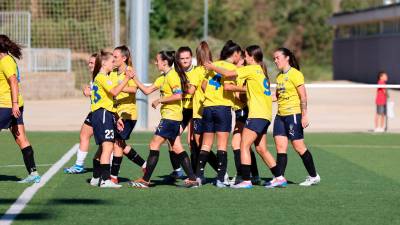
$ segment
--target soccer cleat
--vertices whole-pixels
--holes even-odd
[[[118,184],[119,182],[118,177],[111,176],[110,179],[113,183]]]
[[[320,177],[317,173],[317,176],[315,177],[307,176],[306,180],[298,185],[303,186],[307,187],[312,185],[316,185],[316,184],[320,183],[321,178]]]
[[[283,188],[288,186],[287,180],[283,177],[281,178],[274,178],[270,181],[265,184],[265,188],[270,188],[281,187]]]
[[[29,175],[25,178],[22,180],[18,181],[18,183],[39,183],[41,179],[42,178],[38,175],[31,175],[33,174]]]
[[[229,183],[231,185],[235,185],[241,183],[243,181],[241,177],[242,176],[234,175],[236,176],[232,178]]]
[[[188,178],[184,180],[184,182],[183,187],[190,188],[196,188],[200,186],[201,182],[201,180],[199,184],[199,182],[197,179],[194,181],[188,179]]]
[[[229,186],[230,185],[230,181],[228,173],[225,173],[224,178],[224,183],[223,181],[224,185]]]
[[[242,181],[242,182],[235,184],[229,187],[236,189],[251,189],[253,186],[251,181]]]
[[[138,188],[140,189],[145,188],[149,188],[150,182],[148,182],[144,180],[142,179],[144,178],[139,178],[139,179],[132,181],[129,182],[128,185],[129,186],[133,188]]]
[[[174,182],[178,179],[180,179],[184,178],[184,173],[181,169],[179,170],[175,170],[168,175],[168,176],[164,178],[164,182],[166,183],[170,183]]]
[[[80,174],[86,172],[86,171],[83,165],[76,165],[76,164],[68,168],[64,168],[64,173],[67,174]]]
[[[122,186],[123,185],[116,184],[109,179],[107,180],[102,180],[100,184],[100,188],[121,188]]]
[[[199,186],[201,186],[206,183],[206,180],[204,176],[200,177],[197,177],[196,180]]]
[[[99,186],[100,178],[96,178],[92,177],[90,181],[90,185],[93,186],[98,187]]]
[[[259,176],[255,176],[251,178],[251,181],[253,185],[259,185],[261,182],[261,180]]]
[[[215,183],[216,187],[221,188],[225,188],[229,186],[227,185],[225,185],[225,183],[221,181],[217,180],[216,181],[216,185]]]

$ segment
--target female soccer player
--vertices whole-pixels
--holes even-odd
[[[207,64],[206,67],[215,71],[225,77],[233,77],[237,76],[239,80],[246,82],[246,88],[247,103],[249,110],[249,115],[242,133],[241,147],[240,150],[242,182],[232,186],[234,188],[252,188],[252,184],[250,179],[251,165],[251,161],[250,148],[253,143],[255,144],[257,153],[260,155],[264,162],[270,169],[274,176],[286,181],[278,172],[275,160],[267,149],[266,142],[266,134],[272,118],[272,100],[269,79],[267,73],[265,64],[263,62],[263,54],[261,48],[256,45],[246,47],[245,56],[247,66],[241,67],[234,70],[227,70],[214,64]]]
[[[291,51],[286,48],[279,48],[273,53],[274,61],[276,66],[280,71],[276,79],[277,83],[276,95],[278,104],[278,112],[275,118],[274,124],[273,135],[277,150],[277,166],[280,172],[279,173],[284,175],[287,163],[287,153],[288,141],[290,140],[293,147],[300,156],[309,175],[304,182],[300,183],[301,186],[311,186],[320,182],[320,177],[317,173],[314,164],[313,158],[310,151],[305,147],[303,129],[307,127],[309,123],[307,112],[307,99],[306,90],[304,84],[304,76],[299,70],[300,68],[294,55]],[[274,179],[266,186],[273,187],[279,185],[281,183],[278,179]]]
[[[19,90],[20,75],[19,70],[14,58],[20,59],[22,55],[21,51],[21,47],[8,38],[6,35],[0,35],[0,129],[10,129],[11,133],[12,133],[16,143],[21,150],[25,166],[29,175],[18,183],[31,183],[29,182],[39,183],[41,178],[37,172],[34,157],[34,151],[26,135],[23,118],[24,104],[22,96]]]
[[[116,133],[111,171],[111,179],[114,183],[118,183],[118,176],[123,154],[130,160],[144,169],[146,165],[144,159],[130,146],[126,144],[126,140],[128,140],[135,126],[137,120],[136,101],[135,95],[137,90],[136,84],[133,80],[129,80],[127,85],[123,89],[115,98],[118,117],[121,118],[124,125],[122,131]],[[126,77],[126,72],[128,69],[132,69],[132,65],[131,54],[127,46],[118,46],[113,50],[114,66],[117,71],[110,74],[113,80],[117,80],[121,84]]]
[[[115,114],[116,110],[114,107],[114,102],[113,98],[117,96],[123,89],[127,85],[130,78],[133,77],[133,73],[128,74],[131,76],[126,76],[119,85],[116,80],[113,80],[109,73],[114,69],[114,59],[112,53],[108,52],[101,52],[96,58],[94,71],[93,72],[93,86],[91,96],[92,123],[96,144],[101,146],[100,165],[94,165],[94,167],[100,167],[101,171],[100,180],[100,187],[105,188],[119,188],[122,186],[112,182],[110,179],[110,158],[113,151],[115,137]],[[90,183],[94,184],[100,179],[94,175]]]
[[[81,127],[80,134],[80,143],[78,151],[77,150],[76,160],[75,164],[73,166],[64,169],[64,172],[68,174],[77,174],[84,173],[85,171],[84,162],[89,150],[90,139],[93,135],[93,130],[92,126],[91,121],[92,112],[89,112]],[[88,63],[88,67],[91,74],[93,73],[95,62],[97,55],[97,53],[95,53],[90,56]],[[92,81],[89,86],[85,86],[83,89],[83,93],[86,97],[90,97],[90,93],[92,85]]]
[[[198,164],[196,174],[198,177],[203,173],[205,165],[207,161],[208,155],[212,147],[215,134],[217,137],[217,151],[218,171],[216,183],[216,186],[222,188],[228,186],[224,182],[224,177],[227,170],[227,154],[226,150],[232,121],[231,109],[233,98],[233,92],[228,91],[224,91],[224,86],[233,82],[223,77],[218,73],[207,73],[202,85],[204,92],[205,99],[203,103],[203,113],[202,117],[203,123],[203,138],[201,150],[199,154]],[[229,70],[235,70],[236,68],[235,64],[240,60],[240,54],[241,50],[240,46],[230,40],[229,40],[222,49],[220,59],[221,60],[214,63],[217,66]]]
[[[182,100],[183,94],[186,89],[187,79],[185,73],[176,60],[175,52],[171,51],[162,51],[157,54],[155,65],[162,74],[151,86],[147,87],[135,77],[135,81],[140,90],[145,94],[149,94],[159,89],[161,93],[161,97],[153,102],[152,103],[153,108],[156,108],[161,103],[161,108],[160,110],[162,119],[149,145],[150,150],[147,162],[146,172],[143,177],[131,182],[130,185],[135,188],[148,188],[150,183],[150,179],[159,159],[159,150],[162,144],[166,141],[168,141],[172,149],[178,156],[180,164],[188,177],[184,184],[188,187],[194,187],[199,186],[197,182],[190,163],[190,160],[179,139],[177,139],[181,126],[181,122],[183,118],[182,113]]]

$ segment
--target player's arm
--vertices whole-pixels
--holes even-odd
[[[233,77],[237,76],[237,72],[234,70],[228,70],[218,67],[213,64],[209,62],[208,62],[204,65],[208,70],[212,70],[224,76],[225,77]]]
[[[138,88],[146,95],[148,95],[159,89],[159,87],[154,84],[153,84],[149,86],[144,85],[137,77],[136,75],[134,78],[133,78]]]
[[[202,85],[201,83],[201,87],[203,91],[204,92],[205,92],[207,85],[208,81],[207,80],[203,80]]]
[[[91,95],[91,90],[90,86],[86,85],[82,90],[84,96],[86,97],[90,97]]]
[[[246,87],[244,86],[238,86],[234,84],[225,82],[224,85],[224,90],[227,91],[242,92],[246,92]]]
[[[309,124],[307,113],[307,97],[306,90],[304,84],[302,84],[296,88],[298,94],[300,98],[300,102],[302,118],[302,124],[303,128],[306,128]]]
[[[128,83],[128,82],[130,79],[129,75],[128,77],[127,75],[122,82],[118,85],[110,90],[111,95],[115,97],[116,96],[122,91],[123,91],[123,90]]]
[[[19,93],[18,80],[15,74],[9,77],[8,78],[8,82],[10,86],[11,90],[12,108],[12,112],[14,117],[18,119],[21,114],[19,108],[18,99]]]
[[[137,87],[135,86],[131,86],[127,85],[129,86],[125,86],[122,91],[122,92],[136,94],[137,91]]]

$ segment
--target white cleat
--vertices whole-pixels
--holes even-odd
[[[313,177],[309,176],[308,175],[305,181],[299,184],[301,186],[309,187],[309,186],[318,184],[318,182],[319,184],[321,179],[320,177],[317,173],[317,176]]]
[[[229,186],[230,185],[230,181],[228,173],[225,173],[224,180],[223,184],[227,186]]]
[[[92,177],[90,181],[90,185],[93,186],[98,187],[99,186],[100,178],[94,178]]]
[[[100,188],[120,188],[123,186],[118,184],[117,184],[113,182],[109,179],[104,181],[101,181],[100,185]]]

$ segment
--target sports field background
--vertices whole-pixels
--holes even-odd
[[[66,175],[60,170],[44,187],[39,190],[25,209],[17,218],[14,224],[192,224],[377,224],[400,224],[400,177],[398,160],[400,156],[400,141],[397,134],[341,133],[311,133],[306,135],[306,140],[314,156],[322,181],[319,185],[308,188],[299,187],[296,183],[301,182],[306,177],[306,172],[299,157],[290,149],[286,178],[293,183],[286,189],[267,190],[260,185],[251,190],[218,189],[209,184],[196,189],[185,189],[160,183],[164,175],[168,174],[171,170],[166,147],[161,148],[162,154],[157,168],[152,178],[157,186],[148,190],[129,189],[126,182],[141,175],[140,169],[124,158],[121,173],[123,188],[119,190],[106,190],[92,187],[85,181],[91,177],[91,173],[76,175]],[[27,186],[15,182],[26,175],[21,156],[9,133],[1,131],[0,136],[2,156],[0,160],[0,214],[3,214]],[[34,147],[36,161],[42,174],[78,141],[79,132],[27,132]],[[134,132],[131,142],[143,157],[148,157],[147,145],[151,137],[151,133]],[[263,179],[270,178],[271,174],[258,158],[259,173]],[[229,154],[229,166],[228,171],[233,177],[234,165],[231,153]],[[90,156],[86,160],[87,166],[91,167],[90,159],[95,148],[92,143]],[[207,177],[212,178],[215,174],[208,166]],[[273,153],[272,137],[268,136],[269,148]],[[71,165],[76,158],[72,158],[66,166]]]

